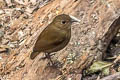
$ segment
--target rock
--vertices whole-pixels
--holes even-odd
[[[4,10],[0,9],[0,15],[5,13]]]

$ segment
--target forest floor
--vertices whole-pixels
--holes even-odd
[[[35,14],[35,13],[38,9],[39,8],[47,4],[50,0],[40,0],[37,2],[31,0],[31,2],[28,1],[24,2],[17,0],[15,1],[17,2],[10,2],[6,0],[0,0],[0,45],[0,68],[1,80],[9,80],[6,74],[9,74],[9,72],[4,75],[3,73],[6,62],[9,56],[22,46],[27,41],[25,40],[30,38],[33,33],[39,28],[33,29],[34,26],[30,26],[33,25],[31,22],[33,19],[33,17],[38,15],[40,14]],[[89,41],[89,44],[94,44],[94,42],[89,38],[93,38],[96,36],[94,32],[94,27],[91,28],[91,25],[96,25],[94,24],[98,23],[98,18],[96,13],[93,13],[91,21],[93,22],[90,25],[85,23],[87,23],[85,16],[88,15],[84,10],[82,11],[78,11],[80,17],[78,18],[83,19],[81,23],[79,24],[81,25],[79,28],[78,24],[74,24],[72,28],[72,35],[73,35],[70,42],[66,48],[62,51],[58,52],[58,54],[54,56],[56,56],[56,59],[59,54],[63,52],[64,56],[66,56],[68,55],[64,53],[67,53],[66,50],[70,52],[68,58],[67,56],[68,63],[72,63],[76,58],[76,56],[79,56],[79,52],[84,53],[85,53],[84,50],[90,45],[87,45]],[[108,56],[113,57],[113,58],[108,61],[113,61],[116,57],[120,55],[120,30],[113,39],[110,44],[107,50]],[[85,76],[83,79],[84,80],[94,80],[101,74],[99,73],[93,73],[95,74]],[[120,61],[118,61],[116,65],[114,67],[113,73],[116,71],[120,72]],[[90,4],[94,4],[94,0],[90,0]],[[26,45],[27,48],[31,48],[33,46]],[[35,17],[34,19],[34,22],[39,23],[39,21],[35,21]],[[68,77],[75,76],[73,75],[69,75]],[[51,16],[52,15],[47,16],[50,18]],[[79,75],[79,79],[80,77],[82,75]],[[46,22],[49,23],[50,23],[50,21]],[[16,52],[18,55],[19,53],[18,51],[18,53]],[[39,24],[42,25],[42,23]],[[36,34],[38,34],[37,31]],[[83,45],[87,44],[86,45],[86,46]],[[85,5],[88,6],[90,5]],[[83,27],[85,28],[80,28]],[[10,63],[12,62],[11,60]],[[57,13],[56,11],[55,13]],[[46,19],[47,21],[47,18]],[[19,70],[19,67],[18,68]]]

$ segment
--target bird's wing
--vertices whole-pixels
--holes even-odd
[[[65,33],[63,32],[57,31],[53,29],[47,28],[40,34],[40,35],[37,40],[36,42],[33,50],[36,51],[40,52],[43,51],[43,52],[49,49],[55,48],[55,47],[63,42],[64,42],[64,41],[66,37],[65,38]],[[49,30],[48,31],[48,29],[49,29]]]

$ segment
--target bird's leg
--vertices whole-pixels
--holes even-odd
[[[49,65],[53,67],[57,67],[57,68],[62,66],[62,64],[58,61],[53,61],[51,58],[52,55],[56,55],[55,54],[47,53],[45,53],[46,59],[47,57],[50,61]]]
[[[46,59],[47,57],[50,61],[52,65],[54,64],[51,58],[51,57],[50,53],[45,53]]]
[[[52,65],[54,64],[51,58],[51,57],[50,53],[45,53],[45,57],[41,58],[44,59],[49,59]]]

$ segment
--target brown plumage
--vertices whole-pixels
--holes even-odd
[[[56,16],[53,20],[42,32],[39,36],[37,40],[33,49],[33,51],[30,56],[31,59],[34,59],[40,52],[44,52],[48,54],[49,55],[50,53],[58,51],[64,48],[68,43],[71,37],[71,26],[72,22],[76,22],[76,20],[73,20],[70,16],[65,14],[61,14],[61,15]]]

